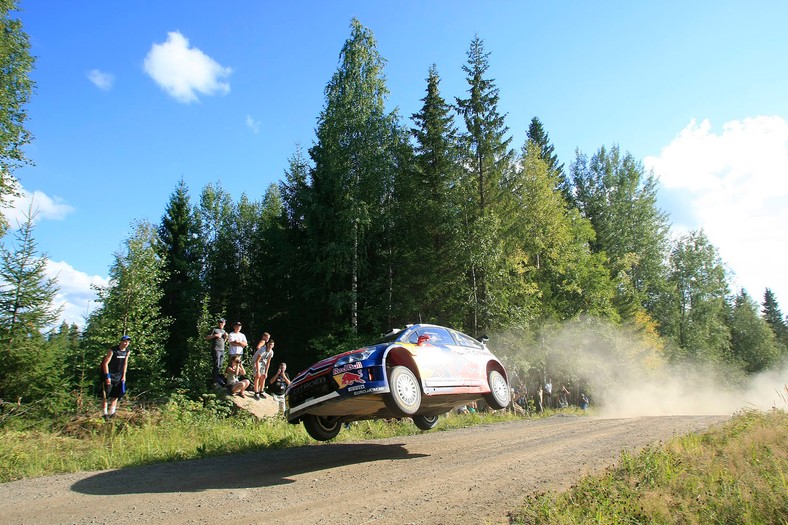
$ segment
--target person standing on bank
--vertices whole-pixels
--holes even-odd
[[[126,374],[128,365],[129,349],[128,349],[131,339],[129,335],[123,335],[118,345],[109,349],[102,361],[101,366],[101,370],[103,401],[103,418],[108,419],[114,417],[116,411],[117,403],[125,394],[126,388]]]
[[[227,341],[229,345],[229,349],[228,353],[230,361],[237,356],[242,358],[244,349],[248,346],[246,336],[240,332],[242,325],[240,321],[236,321],[233,327],[233,331],[228,334]]]
[[[223,366],[225,354],[225,345],[228,335],[224,329],[225,323],[225,318],[219,319],[217,327],[214,327],[210,333],[204,338],[212,342],[212,375],[213,381],[220,384],[224,383],[223,370]]]
[[[270,335],[266,332],[258,345],[258,348],[253,357],[253,369],[255,374],[254,381],[254,398],[258,400],[265,397],[264,391],[265,387],[265,381],[267,377],[269,368],[274,352],[274,341],[270,339]]]

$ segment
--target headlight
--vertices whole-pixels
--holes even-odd
[[[341,358],[336,362],[334,366],[338,367],[352,363],[361,361],[365,360],[370,357],[372,353],[371,349],[366,348],[348,355]]]

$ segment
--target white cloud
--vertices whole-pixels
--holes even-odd
[[[87,78],[96,86],[100,89],[105,91],[109,91],[112,87],[114,82],[114,75],[101,71],[97,69],[93,69],[87,73]]]
[[[80,326],[84,326],[86,316],[98,306],[95,292],[91,289],[91,285],[105,286],[109,283],[106,278],[95,275],[91,276],[75,269],[67,263],[62,261],[58,262],[49,261],[46,269],[47,277],[55,278],[59,288],[59,292],[55,300],[56,307],[62,305],[63,307],[58,325],[64,321],[70,324],[75,323]]]
[[[677,224],[676,228],[691,229],[703,227],[711,242],[717,247],[722,258],[735,273],[734,287],[744,287],[753,298],[760,302],[767,286],[774,291],[782,305],[788,304],[788,274],[784,271],[788,254],[788,121],[778,116],[760,116],[725,123],[720,134],[715,133],[709,121],[691,121],[658,156],[644,158],[644,165],[660,177],[661,185],[671,192],[680,192],[692,208],[697,224]]]
[[[51,197],[40,191],[36,190],[32,194],[20,187],[20,196],[9,199],[9,207],[1,209],[11,227],[14,228],[26,221],[26,217],[32,212],[34,216],[34,222],[44,219],[55,220],[62,220],[70,213],[74,211],[73,207],[65,203],[58,197]]]
[[[224,67],[198,49],[189,46],[189,41],[179,32],[169,32],[166,42],[159,44],[153,44],[144,61],[145,72],[163,89],[179,102],[190,103],[198,100],[197,93],[212,95],[218,93],[225,94],[229,92],[230,84],[222,80],[232,74],[232,68]]]
[[[253,133],[258,134],[260,130],[261,125],[260,121],[257,121],[253,119],[250,115],[247,115],[245,121],[247,126],[251,129]]]

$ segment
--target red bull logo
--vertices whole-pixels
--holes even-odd
[[[359,373],[350,372],[346,372],[340,375],[334,377],[340,388],[342,388],[359,383],[362,384],[366,382]]]

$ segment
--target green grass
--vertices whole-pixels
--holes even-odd
[[[178,398],[162,407],[125,411],[109,423],[96,416],[78,418],[56,430],[7,430],[0,432],[0,482],[37,477],[60,473],[120,468],[162,462],[209,457],[269,448],[293,447],[317,443],[307,435],[302,425],[292,425],[277,417],[259,420],[243,411],[228,417],[231,407],[208,394],[201,403]],[[420,432],[409,420],[376,421],[357,422],[342,430],[333,443],[416,434]],[[442,417],[435,431],[517,419],[515,415],[504,412]]]
[[[701,435],[693,434],[672,440],[663,446],[648,448],[636,455],[623,454],[618,466],[610,469],[603,475],[584,478],[570,490],[562,493],[553,492],[529,496],[522,507],[512,514],[512,523],[533,525],[542,524],[560,525],[565,524],[788,524],[788,414],[784,411],[774,410],[766,413],[752,411],[738,414],[726,424]]]

